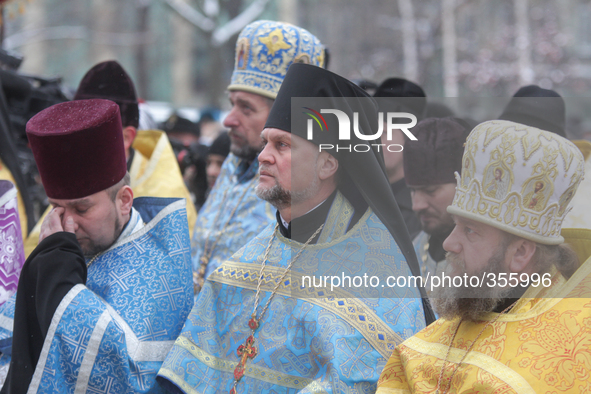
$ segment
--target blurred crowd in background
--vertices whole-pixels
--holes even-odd
[[[105,60],[117,59],[131,76],[139,95],[141,115],[140,129],[160,129],[168,134],[197,210],[202,206],[230,145],[222,123],[229,108],[225,88],[233,68],[235,38],[241,29],[253,19],[272,19],[290,22],[314,32],[327,47],[327,68],[351,79],[373,95],[381,82],[392,76],[403,77],[420,85],[429,97],[427,117],[455,115],[480,121],[493,118],[520,87],[531,84],[557,91],[567,102],[566,134],[571,139],[588,138],[591,133],[590,100],[578,100],[590,87],[591,53],[587,21],[591,14],[591,6],[587,1],[571,0],[562,2],[517,0],[490,2],[479,0],[431,0],[423,2],[373,0],[369,2],[332,0],[320,2],[304,0],[141,0],[126,2],[99,0],[73,3],[61,0],[2,1],[2,52],[0,59],[4,100],[2,114],[11,127],[22,171],[29,187],[37,220],[46,207],[43,190],[35,176],[34,162],[26,146],[24,127],[31,115],[53,104],[71,99],[82,76],[91,66]],[[504,97],[495,110],[474,102],[474,97]],[[443,105],[441,97],[456,97],[454,106],[448,98]]]

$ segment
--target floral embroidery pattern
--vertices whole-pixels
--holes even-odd
[[[532,361],[529,371],[532,375],[561,391],[566,391],[574,388],[575,380],[584,380],[589,378],[589,371],[591,367],[591,317],[585,318],[580,322],[575,318],[581,311],[570,310],[560,313],[556,310],[552,310],[534,319],[530,319],[521,323],[516,332],[521,332],[520,336],[527,332],[531,333],[527,341],[521,345],[518,354],[524,353],[528,355],[527,359]]]

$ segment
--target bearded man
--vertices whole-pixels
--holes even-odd
[[[126,164],[119,106],[110,100],[94,99],[67,102],[47,108],[29,120],[26,130],[46,193],[52,206],[41,227],[40,241],[23,266],[16,295],[0,307],[0,366],[11,365],[1,393],[98,392],[162,393],[156,384],[155,375],[193,305],[188,231],[185,204],[182,199],[140,198],[134,200]]]
[[[149,197],[185,198],[188,221],[191,235],[193,225],[197,217],[197,213],[189,192],[185,185],[169,139],[163,131],[157,130],[138,130],[139,124],[139,105],[134,84],[130,76],[118,62],[111,60],[95,64],[82,78],[75,95],[74,100],[97,99],[105,99],[115,102],[120,108],[121,119],[127,169],[130,174],[130,185],[135,197]],[[38,244],[41,226],[45,217],[50,211],[52,207],[48,207],[25,241],[25,252],[27,257]]]
[[[453,229],[454,225],[453,219],[446,209],[452,204],[455,191],[455,178],[454,173],[462,170],[461,158],[463,153],[465,140],[470,130],[467,124],[459,119],[449,117],[447,118],[428,118],[418,123],[412,130],[417,140],[406,142],[403,161],[404,169],[404,180],[410,190],[412,205],[412,209],[420,220],[423,230],[414,238],[413,242],[421,267],[421,274],[426,278],[445,271],[446,266],[443,242]]]
[[[507,121],[488,121],[477,126],[468,137],[463,157],[464,168],[461,177],[457,176],[457,188],[453,203],[448,209],[455,222],[455,228],[443,244],[448,253],[448,284],[439,286],[431,294],[439,320],[396,348],[380,378],[377,393],[440,392],[498,392],[511,393],[544,392],[586,392],[591,388],[588,349],[591,344],[589,299],[591,295],[591,261],[589,257],[591,231],[560,229],[566,212],[558,207],[566,199],[572,199],[584,173],[584,160],[576,146],[560,136],[533,127]],[[504,195],[487,196],[483,187],[501,162],[507,166],[511,181]],[[523,196],[540,178],[548,185],[542,210],[534,210],[523,203]]]
[[[228,89],[231,108],[223,123],[229,129],[230,143],[230,153],[224,162],[214,186],[201,210],[195,226],[192,242],[192,250],[194,273],[194,290],[196,294],[200,291],[205,279],[221,264],[273,221],[273,211],[270,205],[257,197],[254,191],[258,178],[258,154],[262,148],[260,136],[272,105],[288,69],[293,62],[302,62],[324,67],[324,48],[318,39],[305,29],[286,23],[262,20],[247,25],[240,34],[236,43],[235,66]]]
[[[159,373],[159,378],[170,391],[188,393],[218,390],[231,393],[374,392],[380,367],[397,343],[425,324],[417,288],[356,287],[349,285],[314,285],[306,276],[318,279],[330,275],[361,277],[366,274],[385,277],[396,274],[410,275],[408,260],[419,270],[406,227],[397,225],[402,219],[388,182],[380,154],[375,148],[364,152],[344,151],[335,152],[319,151],[321,145],[337,142],[337,119],[326,116],[326,132],[317,129],[312,140],[306,139],[306,123],[300,106],[292,107],[292,97],[304,97],[309,108],[318,108],[314,100],[320,97],[330,101],[328,108],[338,108],[352,118],[355,111],[358,115],[359,128],[365,136],[374,135],[377,124],[376,103],[360,88],[344,78],[312,65],[294,63],[289,69],[261,135],[264,147],[258,158],[260,164],[257,194],[277,207],[276,223],[268,227],[210,275],[180,336]],[[362,143],[356,135],[352,143]]]

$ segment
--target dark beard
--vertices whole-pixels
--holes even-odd
[[[430,296],[431,302],[439,316],[449,320],[459,317],[464,320],[473,321],[480,321],[484,315],[494,310],[510,294],[513,289],[509,286],[503,288],[498,286],[494,287],[488,287],[486,283],[481,287],[464,286],[458,287],[438,287],[433,290]],[[505,258],[505,253],[507,245],[501,244],[489,260],[486,267],[479,273],[469,274],[482,278],[482,273],[494,273],[498,279],[498,274],[502,272],[502,264]],[[463,272],[465,272],[465,263],[455,254],[447,252],[446,260],[457,267],[461,267]]]
[[[116,216],[114,226],[114,237],[109,243],[99,244],[95,244],[94,242],[90,242],[89,246],[87,250],[83,250],[84,258],[88,259],[92,258],[98,254],[103,252],[111,247],[116,241],[122,233],[123,227],[118,217]]]
[[[252,147],[248,145],[239,146],[232,144],[230,149],[231,153],[241,159],[245,160],[250,163],[252,163],[260,152],[262,148],[256,147]]]

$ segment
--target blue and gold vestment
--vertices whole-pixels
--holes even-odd
[[[302,286],[301,278],[293,273],[280,285],[255,335],[258,354],[246,363],[245,374],[238,384],[238,393],[341,393],[374,392],[381,371],[395,346],[425,326],[422,306],[418,291],[408,288],[380,290],[383,298],[352,298],[350,293],[337,289],[333,291]],[[238,362],[237,350],[251,333],[247,323],[252,313],[259,274],[267,246],[272,242],[263,276],[259,312],[266,303],[292,257],[304,245],[284,237],[270,225],[209,276],[181,333],[159,372],[159,378],[168,389],[191,393],[228,393],[234,384],[233,372]],[[347,274],[392,275],[409,275],[410,271],[392,236],[370,208],[352,228],[346,231],[354,209],[338,192],[317,243],[306,247],[297,262],[298,271],[315,275],[329,272],[333,262],[346,262]]]
[[[249,165],[231,153],[225,160],[215,185],[199,213],[195,227],[192,242],[193,271],[196,275],[201,264],[200,259],[206,254],[209,260],[205,273],[205,278],[223,262],[230,257],[275,220],[274,211],[270,205],[257,197],[254,190],[258,177],[257,173],[259,164],[257,158]]]
[[[89,265],[86,285],[80,284],[73,287],[62,300],[53,316],[29,390],[34,393],[110,393],[158,393],[164,391],[156,384],[155,377],[167,353],[176,339],[193,304],[189,239],[184,199],[139,198],[134,201],[134,206],[147,224],[138,231],[119,240]],[[0,309],[0,343],[6,346],[11,340],[15,297]],[[3,351],[11,348],[4,346]]]

